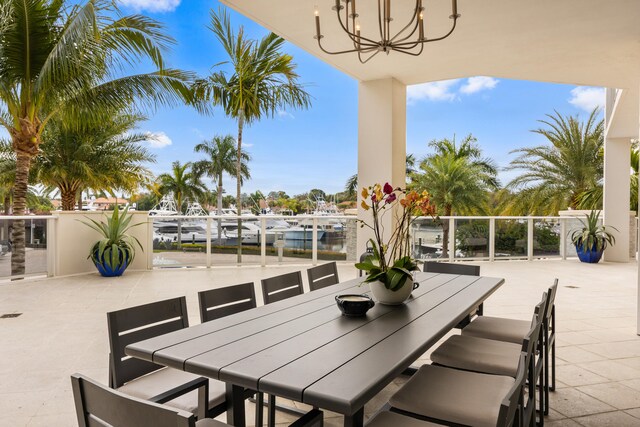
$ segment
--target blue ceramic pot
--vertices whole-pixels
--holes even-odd
[[[102,259],[102,263],[93,262],[101,275],[105,277],[110,277],[121,276],[124,272],[128,266],[128,260],[122,260],[121,258],[121,262],[117,265],[110,267],[104,261],[104,256]]]
[[[577,254],[581,262],[590,263],[598,263],[603,255],[603,250],[597,251],[595,245],[591,248],[586,250],[582,245],[575,244]]]

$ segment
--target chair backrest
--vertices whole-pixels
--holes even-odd
[[[458,263],[446,263],[431,261],[424,262],[423,271],[427,272],[463,275],[478,276],[480,275],[480,265],[474,265]]]
[[[519,425],[515,417],[519,415],[518,407],[522,400],[523,391],[526,381],[526,374],[527,368],[526,355],[522,352],[521,354],[514,385],[508,392],[501,404],[498,417],[497,427],[509,427]]]
[[[114,427],[134,427],[150,425],[157,427],[194,427],[196,422],[192,413],[129,396],[104,386],[80,374],[73,374],[71,377],[73,393],[79,427],[109,426]]]
[[[552,316],[553,310],[555,303],[555,299],[559,280],[556,278],[553,285],[549,288],[547,292],[548,296],[548,301],[546,309],[545,319],[549,320]]]
[[[220,318],[257,307],[254,285],[253,281],[247,283],[215,289],[198,292],[200,311],[200,317],[202,323]]]
[[[339,283],[337,264],[336,262],[331,262],[314,267],[307,270],[309,285],[311,291],[317,290],[323,288]]]
[[[298,295],[303,294],[302,277],[301,272],[297,271],[261,280],[262,290],[265,304],[268,304],[289,298]]]
[[[124,309],[107,313],[108,330],[110,347],[109,380],[109,386],[116,388],[131,380],[161,368],[162,366],[146,361],[126,356],[124,352],[126,346],[130,344],[188,327],[188,317],[185,297],[179,297]]]

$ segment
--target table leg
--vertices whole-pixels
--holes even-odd
[[[226,383],[226,388],[227,418],[227,423],[236,427],[246,427],[244,401],[244,388],[239,386]]]
[[[351,415],[345,415],[344,418],[344,427],[361,427],[363,426],[364,418],[364,407]]]

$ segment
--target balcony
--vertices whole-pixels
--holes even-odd
[[[286,265],[228,267],[128,271],[122,278],[106,279],[94,273],[74,276],[37,279],[0,285],[0,315],[20,315],[0,319],[0,357],[5,361],[0,368],[0,425],[75,425],[75,418],[69,375],[78,371],[107,384],[107,363],[108,343],[105,312],[186,294],[191,324],[198,324],[197,291],[249,281],[257,283],[263,278],[308,267],[313,262],[309,259]],[[505,277],[507,283],[485,303],[485,314],[529,319],[534,305],[556,276],[560,279],[557,301],[558,345],[558,390],[552,394],[550,425],[638,425],[640,421],[640,339],[636,334],[636,296],[637,264],[602,263],[590,266],[571,259],[564,261],[559,257],[552,260],[480,262],[483,275]],[[405,379],[399,378],[365,408],[367,416],[375,411]],[[339,264],[340,279],[345,280],[357,277],[351,262]],[[326,421],[328,426],[341,425],[342,419],[329,413]],[[279,423],[291,421],[288,415],[279,413]]]

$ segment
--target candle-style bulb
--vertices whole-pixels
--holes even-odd
[[[319,15],[319,10],[317,5],[315,5],[314,8],[314,14],[317,18]]]
[[[355,30],[359,32],[361,29],[360,24],[361,23],[357,22],[356,21]]]

